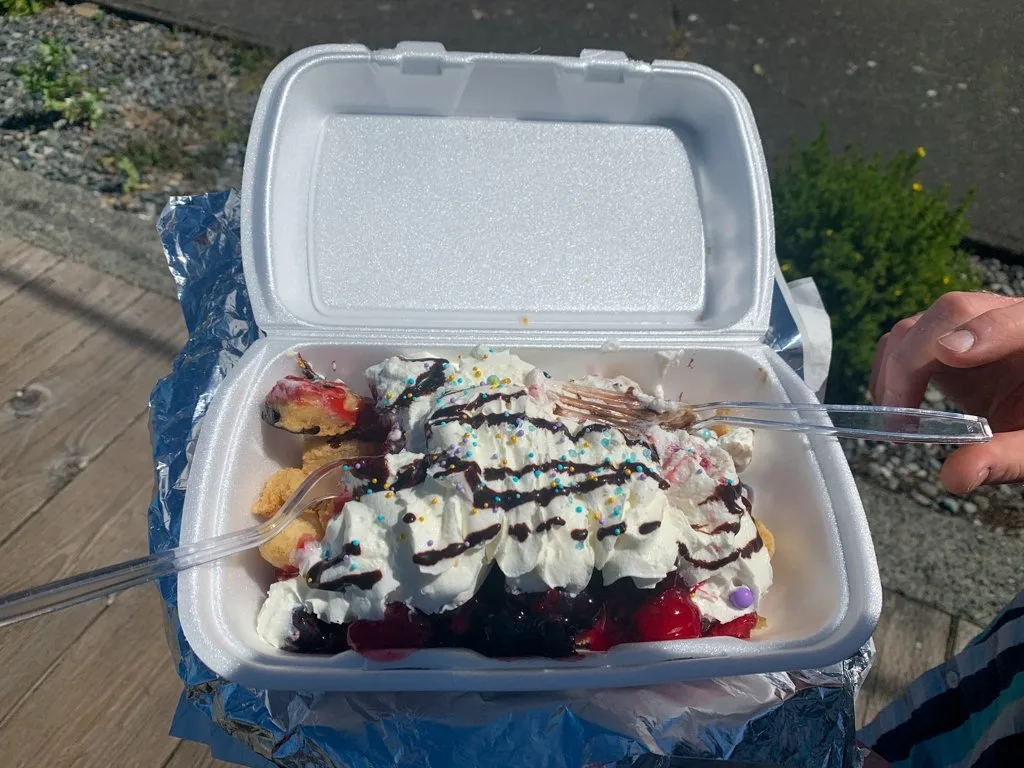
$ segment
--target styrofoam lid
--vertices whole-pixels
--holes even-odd
[[[387,332],[435,329],[472,343],[495,331],[526,336],[566,330],[605,338],[654,332],[663,337],[725,334],[757,337],[767,328],[774,264],[770,195],[763,153],[749,106],[735,86],[712,70],[685,62],[631,62],[621,53],[584,51],[580,58],[452,53],[435,43],[408,43],[374,53],[362,46],[324,46],[303,50],[280,64],[264,85],[250,136],[244,173],[242,246],[247,281],[257,321],[268,333],[330,334],[351,338]]]

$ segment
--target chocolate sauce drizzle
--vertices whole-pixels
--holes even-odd
[[[484,393],[465,404],[453,404],[435,411],[426,425],[428,437],[433,425],[439,423],[455,422],[476,429],[484,425],[497,426],[505,424],[530,425],[554,434],[562,434],[575,442],[592,433],[618,429],[610,425],[598,422],[585,424],[574,432],[561,422],[530,416],[522,412],[471,413],[495,401],[510,405],[517,399],[530,396],[524,389],[511,393]],[[649,450],[654,461],[660,461],[654,446],[646,441],[621,435],[627,445],[643,448]]]
[[[740,516],[751,511],[752,506],[748,496],[744,493],[745,487],[742,482],[737,482],[731,485],[727,484],[721,484],[717,486],[714,492],[699,504],[702,506],[715,500],[723,502],[729,512],[735,515]]]
[[[741,522],[726,522],[719,525],[710,531],[706,530],[705,526],[700,524],[690,526],[695,531],[709,535],[713,535],[723,533],[730,533],[734,535],[739,533],[741,526]]]
[[[348,555],[340,555],[335,557],[315,563],[309,570],[306,577],[307,584],[314,588],[330,591],[343,591],[351,586],[364,590],[369,590],[383,578],[380,570],[376,570],[357,573],[351,573],[331,579],[323,580],[323,573],[338,564]]]
[[[599,528],[596,535],[598,540],[600,541],[607,537],[612,535],[617,536],[621,535],[626,532],[627,526],[625,522],[621,522],[614,525],[605,527]]]
[[[342,550],[343,554],[350,556],[361,555],[361,547],[358,542],[353,542],[344,543]]]
[[[692,558],[683,542],[678,543],[679,555],[695,567],[707,570],[717,570],[741,558],[747,559],[760,550],[764,545],[760,535],[756,535],[752,540],[742,547],[735,550],[725,557],[711,561],[706,561]]]
[[[555,497],[573,494],[584,494],[609,485],[623,486],[633,474],[645,474],[658,483],[660,488],[667,489],[671,485],[645,464],[638,462],[625,462],[620,465],[580,465],[564,461],[531,464],[518,471],[505,467],[493,469],[503,477],[524,477],[536,471],[544,473],[561,466],[566,469],[574,466],[577,474],[587,474],[585,478],[570,484],[556,483],[530,491],[509,490],[497,491],[488,487],[483,481],[491,473],[474,462],[452,457],[438,456],[434,477],[463,473],[472,492],[474,506],[496,508],[508,510],[532,502],[545,508]]]
[[[407,405],[417,397],[434,393],[444,385],[445,381],[444,369],[448,365],[448,361],[440,358],[413,358],[399,357],[404,362],[419,362],[432,364],[416,378],[413,384],[404,389],[394,401],[386,404],[382,410],[386,411]]]
[[[405,514],[402,518],[402,522],[408,524],[413,524],[416,520],[416,515],[410,512]]]
[[[501,524],[495,524],[486,528],[468,534],[464,541],[453,543],[440,550],[429,550],[415,553],[412,558],[415,564],[425,566],[432,566],[445,559],[455,557],[471,547],[476,546],[497,536],[501,528]]]
[[[585,529],[573,529],[570,533],[571,538],[576,541],[585,541],[588,536],[588,531]]]
[[[530,534],[529,527],[526,523],[519,523],[508,527],[508,534],[516,539],[521,543],[525,542]]]
[[[556,527],[560,527],[566,524],[565,520],[558,515],[538,524],[535,529],[535,533],[541,533]]]
[[[661,525],[661,521],[651,521],[641,524],[638,529],[638,530],[641,535],[646,535],[651,533],[658,529]]]

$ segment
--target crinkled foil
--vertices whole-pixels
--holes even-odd
[[[560,766],[672,768],[703,765],[777,765],[831,768],[855,768],[863,763],[855,744],[853,699],[875,653],[870,644],[850,660],[826,669],[668,684],[642,689],[616,689],[537,694],[471,693],[364,694],[267,692],[244,688],[214,675],[189,648],[178,620],[175,578],[161,581],[169,640],[184,688],[171,730],[173,736],[210,744],[215,757],[251,766],[418,766]],[[172,199],[160,218],[158,228],[190,335],[169,376],[159,382],[151,395],[151,424],[157,486],[148,514],[150,551],[160,551],[178,544],[185,486],[195,439],[213,393],[232,365],[261,334],[254,321],[244,281],[240,254],[239,197],[235,191]],[[777,291],[771,338],[788,360],[799,366],[801,348],[796,324]]]

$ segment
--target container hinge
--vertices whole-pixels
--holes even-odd
[[[626,71],[632,64],[624,52],[592,49],[584,49],[579,56],[584,63],[585,69],[584,80],[587,82],[618,83],[624,82]]]
[[[443,44],[431,42],[407,41],[398,44],[395,49],[400,59],[400,69],[403,75],[440,75],[442,71],[442,64],[447,52]]]

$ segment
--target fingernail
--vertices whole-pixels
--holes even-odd
[[[967,352],[974,345],[976,338],[974,334],[968,330],[961,329],[954,331],[943,336],[938,339],[938,343],[954,352],[961,353]]]
[[[975,481],[968,489],[969,493],[974,491],[986,481],[990,473],[990,468],[984,468],[979,472]]]

